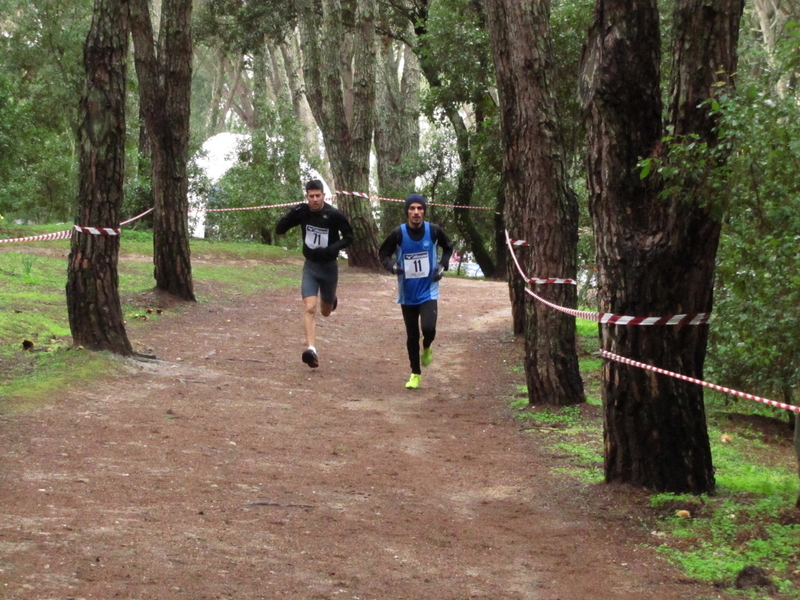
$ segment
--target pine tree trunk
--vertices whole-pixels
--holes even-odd
[[[654,316],[711,311],[715,259],[720,227],[700,189],[685,185],[680,195],[666,196],[657,177],[641,179],[637,163],[643,157],[664,157],[660,79],[660,39],[656,0],[637,4],[638,11],[618,0],[598,0],[584,70],[583,95],[588,121],[590,207],[596,240],[600,309],[604,312],[637,316]],[[630,483],[661,491],[702,493],[714,490],[714,477],[703,403],[703,387],[609,360],[602,371],[605,420],[605,480]],[[679,0],[675,12],[670,122],[677,137],[691,132],[710,144],[714,145],[713,117],[701,103],[718,92],[717,80],[729,87],[728,74],[735,72],[735,50],[742,2]],[[708,326],[648,327],[605,325],[601,327],[601,346],[606,351],[702,380]]]
[[[128,30],[127,3],[123,0],[98,0],[95,4],[92,23],[84,48],[84,62],[86,73],[86,90],[79,106],[82,119],[79,131],[80,161],[79,204],[76,217],[76,225],[103,228],[117,228],[123,197],[124,168],[126,63]],[[119,237],[73,231],[66,286],[68,315],[74,345],[94,350],[105,350],[124,355],[133,354],[132,348],[126,334],[118,288]]]
[[[191,0],[165,0],[162,13],[163,51],[159,53],[164,59],[159,62],[156,52],[147,0],[131,0],[131,30],[134,38],[135,60],[140,92],[140,101],[152,143],[154,211],[154,256],[156,287],[183,300],[194,301],[189,242],[188,203],[188,152],[192,48],[191,25]]]
[[[491,0],[486,4],[498,83],[504,151],[503,165],[509,235],[513,238],[526,240],[531,246],[518,253],[527,275],[531,277],[575,278],[577,270],[577,201],[568,189],[561,136],[557,124],[555,101],[550,88],[552,57],[549,35],[549,3],[542,0]],[[514,272],[510,292],[518,314],[524,302],[526,352],[525,363],[529,401],[536,404],[569,405],[585,401],[577,359],[575,318],[555,310],[519,291],[520,274]],[[533,286],[537,294],[558,305],[574,308],[577,303],[576,286],[554,284]]]

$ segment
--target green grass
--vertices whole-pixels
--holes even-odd
[[[22,406],[33,406],[32,398],[50,395],[51,390],[70,382],[92,377],[107,370],[107,364],[100,369],[95,361],[108,361],[102,354],[67,351],[71,341],[65,294],[69,240],[0,244],[0,396],[19,398]],[[193,282],[201,289],[205,283],[221,284],[227,293],[245,294],[297,284],[299,280],[299,268],[284,263],[298,255],[276,247],[259,244],[191,240]],[[118,268],[120,297],[128,328],[146,326],[141,322],[146,309],[136,295],[154,288],[152,256],[153,246],[151,233],[127,230],[122,234]],[[67,224],[30,227],[18,226],[0,228],[0,238],[24,237],[68,229]],[[35,352],[22,351],[23,341],[32,342]],[[147,322],[159,317],[157,313],[147,314]],[[198,292],[198,301],[205,299]]]
[[[734,597],[763,600],[770,598],[800,599],[800,512],[793,508],[798,496],[797,464],[788,445],[788,427],[776,421],[777,410],[756,402],[732,399],[729,395],[707,391],[705,395],[708,426],[717,488],[715,494],[699,496],[654,493],[651,497],[651,515],[643,523],[653,534],[653,546],[683,570],[687,577],[721,585]],[[524,430],[558,458],[554,471],[588,485],[603,482],[602,408],[601,379],[602,360],[594,354],[597,348],[597,324],[578,319],[579,346],[582,350],[579,361],[588,403],[581,407],[531,407],[527,402],[527,389],[523,384],[509,403],[524,426]],[[777,587],[777,595],[770,596],[766,591],[736,591],[731,588],[737,574],[748,564],[764,568]],[[772,433],[763,427],[764,422],[776,425]],[[676,516],[681,509],[689,512],[689,517]],[[752,419],[742,424],[741,414]],[[739,419],[731,421],[732,411]]]
[[[42,407],[58,401],[60,390],[68,386],[93,380],[101,374],[105,377],[122,367],[119,358],[107,353],[99,353],[56,348],[51,351],[44,351],[33,354],[24,353],[22,362],[16,361],[18,370],[12,379],[0,385],[0,397],[14,397],[13,403],[0,403],[0,414],[19,412]]]

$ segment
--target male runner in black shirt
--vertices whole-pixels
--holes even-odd
[[[301,288],[301,293],[304,306],[304,329],[308,348],[302,354],[302,361],[314,369],[320,365],[315,346],[315,319],[318,294],[320,298],[320,313],[327,318],[337,306],[338,263],[337,263],[338,252],[353,243],[353,231],[345,215],[324,201],[324,186],[320,180],[311,180],[305,185],[307,203],[299,204],[280,219],[275,228],[277,234],[285,234],[291,227],[302,226],[304,264]]]

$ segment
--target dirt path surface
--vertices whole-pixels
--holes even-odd
[[[393,278],[348,270],[342,274],[338,312],[317,325],[321,368],[312,371],[299,360],[303,350],[299,290],[288,288],[254,297],[225,295],[197,285],[206,301],[131,334],[138,349],[151,348],[163,363],[127,362],[122,374],[85,389],[67,390],[48,408],[0,418],[0,598],[22,600],[90,598],[123,599],[580,600],[720,598],[718,590],[687,581],[642,544],[650,534],[636,525],[632,492],[577,483],[550,471],[559,459],[521,431],[506,402],[524,376],[510,367],[520,364],[522,348],[511,336],[505,284],[447,278],[443,283],[434,364],[424,369],[420,390],[405,390],[408,368]]]

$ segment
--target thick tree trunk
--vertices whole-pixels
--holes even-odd
[[[335,0],[302,0],[299,4],[306,93],[314,117],[322,132],[337,189],[349,191],[369,191],[369,153],[372,144],[375,88],[375,0],[358,0],[349,31],[343,21],[343,13]],[[377,228],[369,201],[355,196],[343,195],[338,204],[349,220],[354,230],[355,241],[347,250],[349,266],[382,270],[378,257],[378,245]],[[332,52],[326,47],[335,42],[340,43],[339,52]],[[352,60],[343,60],[352,50]]]
[[[659,26],[656,0],[637,4],[637,10],[618,0],[598,0],[584,68],[584,100],[588,121],[588,174],[598,267],[600,310],[639,317],[711,311],[715,257],[720,228],[700,190],[685,185],[679,197],[665,197],[658,178],[641,179],[636,165],[642,157],[663,157],[659,62],[660,54]],[[608,360],[603,373],[605,419],[606,481],[631,483],[662,491],[704,493],[714,489],[714,477],[703,403],[702,387]],[[676,137],[691,133],[714,145],[713,117],[702,103],[730,83],[727,75],[735,70],[735,44],[742,7],[740,1],[714,0],[710,2],[678,0],[675,13],[670,118]],[[708,326],[646,327],[601,326],[602,349],[702,380]]]
[[[152,145],[153,158],[154,230],[154,256],[156,287],[183,300],[194,301],[189,244],[188,203],[188,153],[192,50],[191,23],[191,0],[165,0],[162,14],[163,48],[160,61],[156,54],[151,20],[146,0],[131,0],[131,29],[134,40],[136,70],[139,81],[140,99]]]
[[[531,249],[519,253],[528,275],[534,277],[576,278],[578,202],[568,189],[561,136],[558,130],[555,102],[550,86],[552,59],[549,34],[549,3],[545,0],[489,0],[486,5],[498,84],[503,141],[503,179],[505,184],[508,228],[511,237],[528,241]],[[526,373],[529,401],[536,404],[569,405],[585,401],[577,359],[575,319],[530,298],[523,300],[518,283],[520,276],[514,273],[510,291],[518,313],[522,302],[525,307]],[[561,306],[575,307],[578,301],[575,285],[538,286],[536,293]]]
[[[123,197],[124,168],[126,64],[128,29],[128,5],[124,0],[96,0],[92,23],[84,48],[84,62],[86,73],[86,88],[80,106],[82,121],[79,129],[80,163],[79,204],[76,217],[76,225],[109,228],[118,227]],[[74,345],[96,350],[107,350],[124,356],[134,352],[126,334],[118,288],[118,271],[119,237],[95,235],[73,231],[66,286],[68,315]]]

